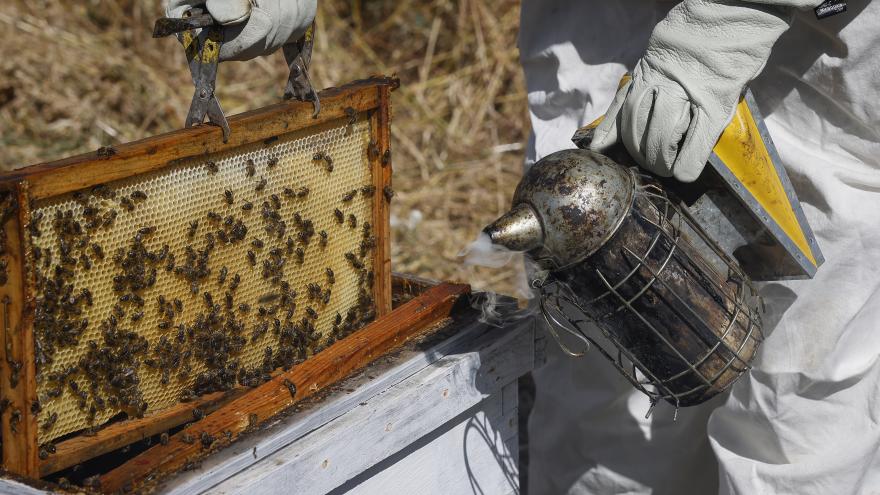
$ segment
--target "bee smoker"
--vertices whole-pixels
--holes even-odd
[[[661,398],[678,407],[699,404],[727,389],[748,368],[763,338],[758,295],[737,261],[725,253],[666,188],[635,168],[625,168],[604,155],[582,149],[560,151],[542,159],[528,170],[516,190],[511,210],[484,230],[494,244],[526,253],[536,266],[531,276],[532,285],[540,294],[540,309],[550,331],[568,354],[579,356],[592,346],[601,352],[634,386],[649,396],[654,404]],[[574,337],[584,348],[572,349],[564,336]]]

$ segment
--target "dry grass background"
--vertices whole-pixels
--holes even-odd
[[[473,269],[463,266],[456,254],[487,224],[505,210],[519,177],[528,129],[524,88],[516,44],[520,2],[514,0],[319,0],[318,30],[312,73],[316,87],[328,87],[373,74],[398,74],[403,85],[392,97],[394,108],[393,134],[395,199],[392,208],[394,269],[436,278],[470,281],[476,286],[510,293],[519,274],[512,270]],[[191,83],[181,47],[172,39],[153,40],[150,36],[152,23],[161,13],[161,0],[3,0],[0,4],[0,167],[9,169],[92,150],[100,146],[131,141],[180,127],[191,100]],[[287,75],[283,57],[279,54],[245,63],[222,64],[217,91],[227,116],[278,101]]]

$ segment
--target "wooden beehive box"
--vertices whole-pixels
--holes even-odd
[[[387,230],[390,195],[389,94],[396,80],[376,78],[321,92],[322,113],[313,120],[311,104],[288,102],[230,118],[231,138],[224,144],[218,127],[200,126],[64,160],[28,167],[0,176],[0,210],[3,236],[0,296],[4,341],[0,362],[2,421],[2,465],[8,472],[38,478],[126,444],[124,435],[109,441],[99,430],[123,420],[143,438],[192,419],[192,408],[208,408],[229,396],[228,390],[258,386],[279,370],[294,366],[391,309],[391,279]]]

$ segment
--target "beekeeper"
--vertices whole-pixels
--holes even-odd
[[[746,84],[751,87],[827,261],[813,280],[764,284],[766,340],[751,372],[735,384],[731,394],[695,408],[682,409],[674,422],[669,408],[658,407],[647,420],[648,399],[633,389],[598,353],[574,360],[557,351],[535,375],[537,398],[530,421],[529,494],[714,494],[823,494],[880,493],[880,276],[880,2],[850,1],[846,12],[819,20],[813,10],[820,0],[686,0],[679,2],[642,0],[523,0],[519,45],[526,78],[533,133],[527,150],[529,163],[571,145],[573,131],[608,112],[593,144],[598,149],[620,141],[646,170],[690,182],[698,176]],[[632,83],[617,91],[622,73],[632,72]]]
[[[681,410],[675,422],[670,410],[659,406],[647,420],[648,399],[636,391],[599,355],[569,359],[551,345],[548,363],[535,374],[538,395],[530,423],[529,495],[569,493],[653,494],[839,494],[880,492],[880,368],[877,358],[880,347],[880,71],[880,2],[849,0],[848,11],[819,21],[812,11],[821,0],[523,0],[519,45],[526,78],[533,131],[528,148],[529,162],[572,145],[570,138],[577,128],[609,112],[593,143],[600,148],[621,141],[645,169],[687,182],[698,176],[743,87],[750,84],[827,261],[812,281],[764,284],[766,340],[751,373],[736,383],[731,394],[698,407]],[[208,0],[206,5],[214,17],[227,25],[222,60],[246,59],[274,51],[312,22],[316,0]],[[167,14],[176,15],[201,0],[171,0]],[[629,70],[633,81],[618,92],[619,77]]]

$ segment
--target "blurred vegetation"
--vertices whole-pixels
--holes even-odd
[[[485,225],[505,210],[520,174],[528,127],[524,87],[516,46],[519,6],[515,0],[408,1],[319,0],[318,31],[312,66],[313,82],[319,87],[335,86],[373,74],[397,74],[402,87],[393,94],[393,150],[395,198],[392,209],[394,269],[436,278],[468,281],[479,287],[511,293],[518,270],[488,270],[463,267],[457,255]],[[191,99],[191,83],[182,50],[174,39],[153,40],[150,35],[153,21],[162,14],[161,0],[3,0],[0,10],[0,166],[6,169],[47,161],[180,128]],[[271,104],[281,98],[287,70],[280,52],[258,60],[221,65],[217,90],[227,115]]]

